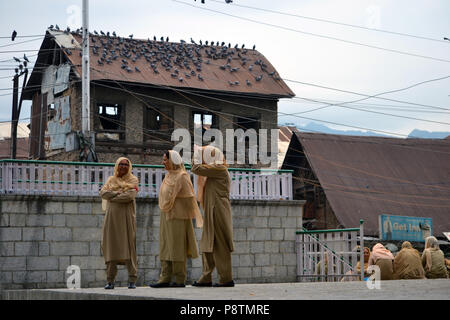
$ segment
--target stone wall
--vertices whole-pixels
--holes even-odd
[[[53,197],[31,196],[1,196],[0,201],[0,254],[0,281],[2,289],[66,287],[66,279],[70,276],[66,271],[69,265],[78,265],[81,269],[81,287],[101,287],[106,283],[105,266],[100,246],[102,225],[104,216],[101,210],[101,203],[99,197]],[[302,226],[302,201],[254,201],[232,200],[235,251],[232,255],[234,279],[239,283],[284,282],[296,282],[295,232]],[[137,199],[137,220],[138,286],[146,285],[158,279],[160,268],[159,255],[159,224],[160,214],[156,199]],[[198,279],[201,274],[201,257],[193,260],[188,260],[188,283]],[[123,286],[127,280],[127,271],[120,265],[117,280]],[[201,229],[195,229],[198,241],[201,235]],[[217,281],[216,271],[213,280]]]

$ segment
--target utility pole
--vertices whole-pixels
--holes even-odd
[[[89,43],[89,5],[88,0],[83,0],[82,17],[83,36],[82,45],[82,133],[86,139],[90,140],[90,78]]]
[[[19,78],[20,76],[17,72],[14,76],[13,81],[13,91],[12,110],[11,133],[10,143],[11,153],[11,159],[16,159],[17,145],[17,128],[19,115],[18,104],[18,88]]]
[[[81,149],[80,156],[80,161],[97,162],[98,160],[94,149],[95,137],[91,139],[90,124],[90,77],[89,42],[89,0],[83,0],[82,17],[82,27],[83,31],[82,48],[82,129],[81,136],[79,133],[80,149]]]
[[[15,69],[15,74],[13,78],[13,93],[12,108],[11,135],[10,139],[11,159],[16,159],[17,155],[17,131],[18,123],[20,116],[21,109],[23,98],[23,90],[25,87],[28,75],[27,61],[25,59],[22,66],[20,59],[16,59],[20,62],[19,68]],[[25,75],[23,82],[21,95],[20,102],[18,96],[19,86],[19,80],[20,76]],[[21,71],[19,74],[19,69]]]

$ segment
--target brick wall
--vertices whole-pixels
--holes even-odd
[[[134,87],[133,95],[127,93],[122,90],[106,88],[99,86],[91,86],[91,104],[90,108],[91,122],[91,130],[95,131],[96,116],[96,103],[100,102],[113,104],[118,103],[124,107],[126,128],[125,141],[105,145],[100,142],[96,143],[96,151],[100,162],[114,162],[119,157],[125,155],[134,163],[147,164],[160,164],[163,151],[170,147],[171,143],[163,147],[157,145],[161,142],[161,138],[154,138],[148,130],[144,129],[145,108],[167,108],[172,110],[174,121],[174,128],[190,128],[192,110],[217,111],[217,117],[219,128],[222,132],[225,144],[226,136],[226,129],[234,129],[234,117],[249,117],[261,120],[261,128],[268,129],[268,148],[270,152],[270,129],[277,129],[277,99],[267,99],[230,95],[219,95],[210,93],[204,94],[219,99],[223,101],[183,93],[189,100],[171,90],[154,89],[149,87]],[[81,130],[81,84],[76,84],[66,93],[70,95],[72,126],[73,131]],[[47,159],[65,161],[79,161],[79,151],[68,153],[61,149],[46,155]],[[230,102],[248,105],[253,107],[244,107]],[[152,138],[154,140],[143,142],[148,138]]]
[[[2,289],[65,287],[68,275],[65,271],[69,265],[78,265],[81,269],[81,287],[94,287],[103,286],[106,281],[104,260],[100,249],[101,231],[104,215],[101,210],[101,203],[98,197],[52,197],[30,196],[2,196],[0,203],[0,281]],[[234,277],[237,283],[258,282],[296,282],[295,231],[301,227],[302,201],[252,201],[232,200],[235,251],[232,255]],[[160,214],[156,199],[137,199],[137,223],[138,285],[146,285],[158,279],[160,268],[159,255],[159,224]],[[188,282],[197,280],[201,274],[201,258],[188,260]],[[120,265],[117,280],[123,286],[127,280],[127,271]],[[201,229],[195,229],[198,241],[201,235]],[[217,277],[214,272],[215,282]]]

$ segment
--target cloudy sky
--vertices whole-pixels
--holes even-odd
[[[279,124],[294,122],[300,126],[312,121],[343,130],[350,130],[356,127],[406,135],[415,128],[431,131],[450,131],[450,41],[444,41],[443,37],[450,37],[450,1],[446,0],[338,0],[284,0],[280,1],[258,0],[234,0],[231,5],[221,1],[205,0],[205,5],[199,0],[132,0],[122,1],[90,0],[90,30],[114,31],[121,36],[133,34],[135,38],[169,37],[171,41],[194,40],[224,41],[249,47],[255,46],[275,67],[295,94],[297,98],[282,100],[279,105]],[[0,1],[0,121],[9,121],[11,116],[13,56],[23,57],[23,50],[37,50],[25,52],[34,61],[46,29],[50,24],[57,24],[61,27],[81,27],[81,0],[67,1],[46,0],[34,1]],[[343,103],[382,93],[406,88],[410,89],[378,96],[392,100],[372,98],[359,102],[313,110],[331,103]],[[21,36],[37,35],[37,37],[18,38],[12,43],[9,37],[14,29]],[[25,101],[21,118],[29,117],[30,103]],[[407,36],[369,30],[365,28],[382,30],[411,35]],[[283,115],[285,113],[301,113],[296,117]],[[321,104],[303,99],[326,102]],[[364,28],[350,27],[342,24],[358,26]]]

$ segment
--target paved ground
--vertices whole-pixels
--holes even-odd
[[[133,290],[122,287],[117,287],[113,290],[105,290],[101,288],[85,288],[73,290],[65,289],[5,290],[2,294],[2,299],[12,299],[27,300],[40,299],[63,300],[88,300],[111,299],[115,300],[130,299],[134,300],[143,299],[155,300],[159,299],[210,300],[333,300],[337,299],[344,300],[423,300],[450,300],[450,280],[442,279],[440,280],[411,280],[381,281],[381,289],[368,289],[366,282],[322,283],[293,283],[259,284],[238,284],[232,288],[200,288],[189,286],[182,288],[164,288],[156,289],[148,287],[139,287]]]

